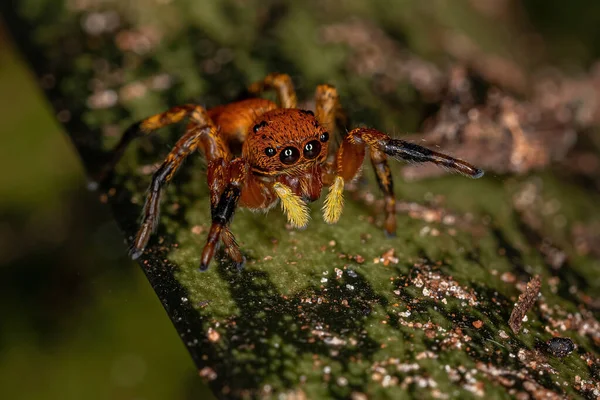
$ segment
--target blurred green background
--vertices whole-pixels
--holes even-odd
[[[205,389],[188,354],[140,268],[126,257],[126,246],[106,207],[100,204],[94,195],[86,190],[83,170],[68,138],[62,131],[34,78],[4,33],[0,37],[0,115],[2,138],[0,151],[0,248],[0,399],[169,399],[206,398],[210,395]]]
[[[160,399],[205,398],[209,396],[200,380],[191,360],[139,267],[127,259],[124,243],[108,212],[86,188],[83,171],[68,139],[62,131],[35,80],[10,42],[10,38],[0,30],[0,225],[0,398],[47,399]],[[591,1],[555,2],[529,0],[525,3],[526,18],[548,43],[546,58],[562,66],[588,67],[600,55],[600,3]],[[371,16],[390,27],[394,13],[386,13],[385,1],[379,1]],[[485,26],[468,26],[464,29],[485,43]],[[488,43],[489,47],[511,49],[512,35],[501,36],[502,44]],[[462,16],[450,13],[445,22],[449,25],[456,24]],[[429,50],[413,36],[410,45],[423,51]],[[369,2],[350,1],[356,11]],[[410,29],[412,23],[409,18],[400,22],[403,29]]]

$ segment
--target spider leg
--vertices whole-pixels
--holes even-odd
[[[393,180],[389,164],[385,153],[372,147],[370,150],[370,160],[376,176],[379,187],[384,194],[384,205],[386,217],[385,216],[384,228],[387,235],[391,236],[395,236],[396,232],[396,200],[393,185]]]
[[[335,171],[335,176],[324,206],[324,220],[329,223],[335,223],[339,218],[343,204],[343,191],[338,189],[345,181],[353,179],[359,170],[365,155],[365,147],[369,146],[371,154],[371,160],[376,173],[379,185],[386,197],[386,217],[385,228],[387,233],[393,235],[396,227],[395,214],[395,200],[393,192],[393,182],[386,158],[391,157],[397,160],[413,162],[430,162],[472,178],[478,178],[484,175],[483,171],[466,162],[432,150],[401,140],[392,138],[382,132],[368,128],[355,128],[345,137],[338,151],[334,165]]]
[[[188,156],[200,148],[209,162],[217,158],[230,158],[229,152],[217,134],[217,129],[202,107],[194,106],[196,108],[190,113],[191,120],[184,135],[179,139],[158,170],[154,173],[142,216],[142,222],[130,251],[130,255],[134,259],[138,258],[143,252],[150,238],[156,227],[158,221],[160,201],[162,190],[171,180],[179,167]],[[142,121],[140,125],[149,129],[163,124],[166,118],[159,115]],[[180,115],[176,118],[182,119],[184,117]],[[163,115],[169,115],[168,111]]]
[[[239,158],[232,161],[228,167],[228,181],[219,197],[218,201],[212,209],[212,224],[201,256],[200,269],[203,271],[207,269],[217,249],[221,239],[229,246],[236,242],[230,232],[226,233],[228,224],[229,224],[237,207],[243,186],[246,180],[248,172],[248,166],[244,160]],[[229,247],[230,254],[239,255],[238,268],[242,267],[244,261],[236,243],[233,249]]]
[[[182,121],[185,117],[190,116],[191,120],[196,122],[196,125],[205,121],[210,120],[207,115],[206,111],[203,107],[192,104],[188,104],[174,107],[165,112],[151,116],[145,119],[132,124],[124,133],[119,142],[111,152],[111,158],[101,169],[95,176],[93,181],[89,185],[91,189],[94,189],[100,184],[106,181],[123,155],[127,147],[134,139],[148,134],[157,129]],[[207,158],[211,157],[214,158],[218,157],[220,152],[226,151],[222,142],[206,148],[211,152],[206,154]]]
[[[320,125],[330,132],[335,132],[337,128],[342,128],[348,125],[348,118],[342,107],[339,99],[339,95],[335,87],[327,84],[318,85],[315,92],[315,116]]]
[[[333,162],[328,163],[324,169],[322,179],[324,184],[329,186],[329,191],[323,206],[323,215],[325,222],[332,224],[337,222],[341,215],[343,208],[343,195],[344,185],[346,181],[350,181],[360,172],[365,156],[365,143],[353,143],[347,135],[343,140],[335,155]]]
[[[330,85],[324,84],[318,86],[315,93],[316,117],[320,124],[333,133],[339,125],[346,126],[348,122],[348,118],[341,105],[336,88]],[[386,216],[385,229],[389,235],[394,235],[396,230],[395,206],[396,202],[390,168],[386,156],[383,152],[371,149],[370,156],[372,165],[380,188],[384,194]],[[332,224],[339,219],[343,206],[343,194],[344,182],[343,178],[336,177],[336,171],[332,164],[326,170],[327,180],[333,183],[327,196],[324,208],[324,219]],[[359,163],[353,163],[345,174],[348,180],[352,179],[357,173],[364,158],[364,146],[355,145],[351,150],[347,143],[344,150],[338,151],[347,158],[349,153],[357,159]],[[339,160],[340,165],[345,160]],[[346,137],[346,132],[341,133]]]
[[[275,90],[279,103],[282,108],[297,108],[297,98],[293,84],[293,82],[288,74],[272,73],[265,77],[262,81],[255,82],[248,87],[248,91],[253,95],[257,95],[267,90]]]
[[[423,162],[430,162],[452,171],[474,179],[480,178],[484,175],[484,171],[464,161],[400,139],[394,139],[383,133],[374,129],[366,128],[357,128],[350,132],[348,136],[350,141],[357,142],[363,141],[372,149],[376,149],[397,160],[420,163]]]
[[[201,137],[210,131],[210,127],[206,127],[198,129],[190,129],[177,143],[166,159],[153,176],[143,213],[141,225],[139,229],[130,252],[132,258],[137,259],[143,252],[148,242],[150,237],[155,230],[158,221],[159,213],[160,199],[163,187],[170,182],[175,173],[186,157],[198,148]]]
[[[225,160],[221,158],[209,163],[208,167],[207,176],[210,191],[211,209],[211,215],[215,214],[220,198],[230,178],[229,169]],[[220,236],[225,246],[225,250],[231,259],[235,262],[239,269],[241,269],[245,263],[245,259],[241,252],[233,234],[227,225]]]

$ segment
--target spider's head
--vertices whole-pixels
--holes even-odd
[[[244,143],[243,150],[243,157],[249,161],[254,172],[269,175],[276,175],[284,173],[292,173],[313,165],[324,162],[328,153],[329,133],[319,124],[311,111],[296,109],[278,109],[268,112],[257,118]]]

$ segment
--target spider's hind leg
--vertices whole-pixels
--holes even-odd
[[[93,179],[88,186],[92,190],[108,181],[115,167],[123,155],[129,144],[136,138],[150,134],[154,130],[182,121],[185,117],[190,116],[191,121],[196,122],[196,125],[203,123],[209,119],[203,107],[192,104],[185,104],[187,105],[176,106],[162,113],[154,115],[132,124],[123,134],[117,145],[111,150],[109,159],[93,177]]]
[[[218,157],[223,158],[229,158],[230,156],[226,147],[217,134],[217,128],[202,107],[195,105],[193,111],[179,114],[176,119],[182,119],[185,115],[190,114],[190,122],[185,133],[177,142],[165,160],[153,176],[143,213],[141,225],[129,253],[133,259],[138,258],[143,252],[158,222],[160,202],[160,198],[164,187],[170,182],[180,166],[187,157],[197,150],[202,150],[207,160],[211,161]],[[141,125],[151,130],[164,124],[168,112],[142,121]]]
[[[248,92],[254,95],[257,95],[268,90],[274,90],[277,95],[280,107],[285,108],[296,108],[297,104],[297,98],[293,83],[289,75],[278,73],[271,73],[262,80],[261,81],[255,82],[248,87]]]
[[[391,237],[395,236],[397,224],[396,219],[396,199],[394,191],[392,175],[386,154],[376,149],[372,148],[370,150],[370,157],[372,166],[376,176],[379,187],[384,194],[384,206],[386,217],[385,216],[384,228],[387,235]]]
[[[132,246],[130,250],[130,254],[133,259],[137,259],[143,252],[148,242],[158,223],[159,214],[160,200],[163,188],[171,181],[175,173],[186,157],[198,148],[201,137],[206,134],[210,130],[209,126],[201,129],[191,129],[179,140],[164,162],[153,175],[152,181],[144,208],[141,225]]]
[[[339,128],[342,129],[348,125],[348,118],[340,102],[339,95],[336,88],[334,86],[326,84],[320,84],[315,91],[315,116],[319,123],[323,127],[332,134]]]

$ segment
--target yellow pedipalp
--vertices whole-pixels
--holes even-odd
[[[343,209],[344,199],[343,201],[344,179],[340,176],[336,176],[333,183],[330,187],[323,208],[323,214],[325,222],[331,224],[336,223],[339,219],[341,215]]]
[[[305,202],[297,195],[293,193],[290,188],[278,182],[273,185],[275,192],[280,200],[282,208],[288,219],[288,222],[293,226],[299,228],[304,227],[308,224],[309,218],[309,209]]]

